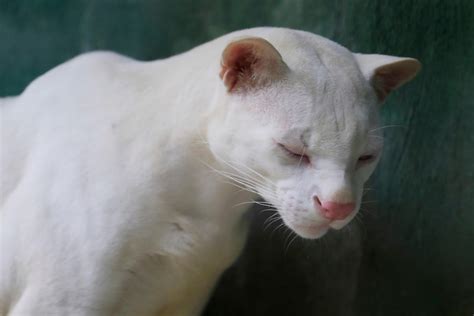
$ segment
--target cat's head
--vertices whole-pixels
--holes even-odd
[[[210,125],[208,138],[213,152],[226,176],[233,177],[238,185],[257,191],[264,199],[275,206],[285,224],[301,236],[307,238],[319,238],[331,228],[339,229],[346,225],[358,212],[363,194],[363,186],[374,170],[382,153],[383,139],[377,115],[381,104],[390,92],[413,78],[421,66],[416,59],[377,55],[354,54],[333,42],[313,35],[300,35],[300,37],[274,41],[273,45],[265,39],[256,37],[239,39],[228,44],[222,54],[221,71],[222,91],[218,100],[220,107]]]

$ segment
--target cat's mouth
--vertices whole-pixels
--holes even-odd
[[[325,235],[328,231],[330,227],[328,224],[319,224],[303,225],[299,225],[293,224],[293,225],[289,227],[291,228],[299,235],[304,238],[313,239],[319,238]]]
[[[286,225],[303,238],[314,239],[320,238],[326,234],[330,229],[339,230],[346,226],[352,219],[355,215],[355,213],[348,218],[344,220],[337,220],[321,222],[311,221],[301,222],[303,223],[297,222],[285,221]]]
[[[330,222],[321,222],[309,221],[302,223],[289,221],[282,217],[283,220],[286,225],[301,237],[309,239],[316,239],[321,237],[325,235],[329,231],[330,227]]]

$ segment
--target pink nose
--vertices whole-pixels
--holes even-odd
[[[333,220],[341,220],[347,218],[352,211],[353,211],[355,207],[355,203],[341,203],[329,201],[320,201],[319,198],[315,197],[315,202],[319,207],[323,216],[328,219]]]

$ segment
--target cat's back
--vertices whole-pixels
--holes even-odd
[[[144,87],[143,82],[150,82],[142,63],[112,52],[93,52],[80,55],[56,67],[34,80],[19,96],[0,98],[0,126],[1,162],[0,167],[1,181],[0,200],[4,201],[26,175],[31,176],[33,169],[40,168],[40,165],[57,163],[64,166],[66,155],[78,160],[82,157],[93,156],[90,148],[100,146],[106,147],[118,142],[122,142],[131,127],[121,124],[140,112],[140,103],[138,99],[143,93]],[[104,153],[111,152],[104,149]]]
[[[139,73],[134,69],[139,69],[140,62],[113,52],[99,51],[81,54],[51,69],[31,82],[19,96],[0,99],[6,105],[1,108],[3,116],[7,118],[15,116],[17,120],[23,120],[34,115],[38,119],[38,115],[44,114],[45,117],[53,117],[52,112],[79,111],[103,107],[108,104],[105,99],[106,94],[109,98],[118,93],[126,93],[126,89],[116,90],[119,85],[125,86],[125,78],[129,78],[133,81],[133,76]],[[126,88],[131,88],[129,83]],[[82,112],[82,116],[88,114]]]
[[[109,94],[112,89],[113,81],[119,81],[121,77],[117,75],[124,66],[133,61],[125,57],[111,52],[93,52],[80,55],[48,71],[31,82],[20,95],[0,98],[0,112],[2,139],[2,145],[8,144],[10,138],[15,137],[14,132],[21,131],[25,135],[29,130],[37,128],[41,125],[46,126],[51,125],[55,121],[64,121],[65,117],[60,117],[66,113],[73,115],[79,114],[84,117],[92,110],[98,110],[108,105],[103,96]]]

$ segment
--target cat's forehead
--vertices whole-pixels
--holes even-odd
[[[336,152],[349,150],[358,144],[364,143],[367,135],[371,128],[371,124],[367,118],[344,120],[333,120],[334,115],[327,118],[323,116],[315,116],[311,122],[299,123],[283,126],[279,128],[279,137],[284,143],[302,146],[306,148],[322,150],[326,152]]]
[[[286,82],[276,89],[271,103],[280,121],[290,130],[304,129],[309,130],[316,130],[330,135],[367,129],[369,125],[374,124],[377,110],[377,105],[370,88],[353,82],[347,78],[338,79],[328,75],[323,78],[316,79],[296,74]]]
[[[298,49],[283,49],[283,58],[287,64],[289,70],[283,79],[256,93],[257,99],[252,100],[258,111],[265,114],[261,119],[266,120],[278,128],[280,138],[302,143],[316,147],[347,147],[356,143],[366,135],[368,130],[377,124],[377,104],[375,94],[369,83],[364,78],[351,52],[344,48],[335,44],[330,43],[322,45],[307,45]]]
[[[336,155],[351,152],[356,148],[364,145],[368,131],[376,126],[378,122],[377,104],[366,87],[355,85],[347,78],[339,79],[329,76],[325,79],[312,79],[296,74],[291,83],[287,83],[285,87],[280,87],[273,104],[277,110],[274,118],[279,130],[279,136],[282,141],[290,144],[301,145],[307,148],[325,152]]]

